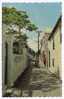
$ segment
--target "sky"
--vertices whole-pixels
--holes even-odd
[[[61,14],[61,3],[3,3],[3,6],[11,7],[15,7],[16,9],[26,11],[29,17],[29,18],[32,22],[33,23],[37,26],[39,30],[44,31],[46,32],[48,29],[48,32],[53,29],[54,26],[56,22]],[[33,32],[29,33],[27,33],[27,35],[29,38],[28,43],[30,40],[32,44],[32,40],[34,44],[35,39],[36,41],[37,39],[37,33]],[[33,44],[31,45],[35,46]]]

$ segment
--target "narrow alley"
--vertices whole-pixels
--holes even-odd
[[[43,68],[37,68],[33,66],[32,62],[28,61],[30,62],[30,64],[26,70],[24,72],[17,80],[15,83],[13,88],[11,89],[13,90],[11,94],[11,96],[25,96],[23,97],[27,96],[25,97],[30,96],[32,97],[33,96],[50,96],[48,95],[52,96],[56,95],[54,96],[61,96],[62,92],[61,85],[61,80],[56,77],[55,75],[50,73],[47,69]],[[20,89],[20,94],[19,92]]]
[[[62,39],[62,35],[61,31],[62,27],[62,14],[61,3],[11,3],[13,4],[7,3],[3,3],[2,8],[2,37],[3,35],[2,44],[2,96],[5,97],[56,97],[62,96],[62,62],[61,57]],[[51,13],[54,12],[53,14]]]

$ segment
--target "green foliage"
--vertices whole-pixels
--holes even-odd
[[[26,39],[28,38],[26,34],[25,34],[23,35],[22,35],[24,40],[28,40]]]
[[[3,7],[2,10],[2,21],[7,27],[8,25],[8,27],[7,31],[4,32],[8,35],[18,34],[20,35],[16,35],[16,38],[19,42],[20,47],[21,46],[21,42],[23,42],[23,45],[27,45],[27,38],[28,38],[26,34],[22,35],[21,34],[21,29],[22,29],[26,28],[25,29],[30,31],[34,31],[38,28],[33,24],[30,22],[32,21],[30,21],[28,16],[26,12],[24,11],[19,11],[15,9],[17,8],[11,8]],[[17,26],[18,26],[18,31],[13,28],[13,27]]]
[[[29,23],[27,29],[30,31],[34,31],[38,29],[34,24]]]
[[[4,7],[2,9],[2,19],[3,23],[5,23],[7,25],[18,25],[20,29],[23,28],[25,28],[30,31],[35,30],[37,29],[35,25],[33,24],[31,24],[30,19],[29,21],[28,16],[26,12],[24,11],[19,11],[14,8],[10,8]]]
[[[2,17],[3,15],[2,19],[3,23],[7,24],[8,25],[9,24],[14,25],[14,24],[19,26],[21,28],[26,27],[27,23],[29,22],[28,17],[26,12],[22,11],[18,11],[14,8],[10,8],[4,7],[2,9]]]
[[[19,40],[21,40],[26,41],[28,38],[26,34],[22,34],[24,35],[19,35],[15,37]]]

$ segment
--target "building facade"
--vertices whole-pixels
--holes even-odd
[[[56,75],[61,77],[61,16],[56,23],[48,39],[48,67],[49,71],[53,73],[57,74],[59,75]]]
[[[40,65],[47,68],[48,66],[48,41],[49,33],[43,33],[43,35],[41,41],[40,56]]]
[[[18,35],[19,34],[14,34],[10,33],[6,34],[4,30],[4,26],[5,27],[3,24],[3,29],[2,33],[3,31],[2,37],[3,35],[2,47],[3,51],[2,49],[2,55],[3,53],[2,58],[2,62],[3,60],[2,65],[3,63],[2,70],[2,77],[3,81],[2,79],[3,92],[4,90],[8,85],[9,87],[13,85],[15,81],[20,75],[20,74],[24,72],[24,71],[27,67],[27,58],[28,60],[27,56],[28,58],[27,53],[27,48],[25,46],[25,40],[24,42],[22,35],[21,38],[21,42]]]

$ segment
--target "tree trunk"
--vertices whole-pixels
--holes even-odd
[[[19,37],[21,34],[21,28],[19,26]]]

